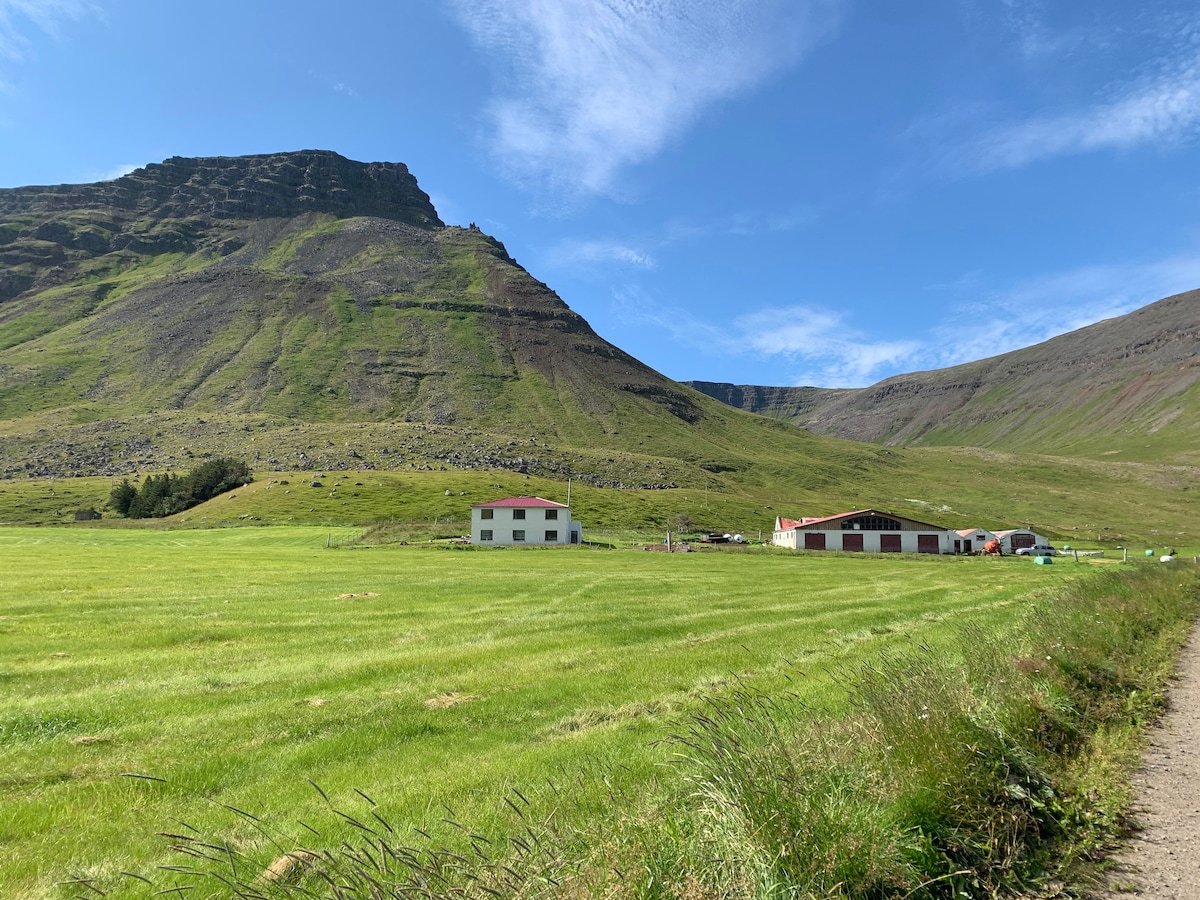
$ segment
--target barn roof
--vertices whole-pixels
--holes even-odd
[[[471,504],[473,508],[554,508],[567,509],[567,505],[537,497],[512,497],[484,503]]]
[[[874,509],[863,509],[817,518],[803,518],[799,520],[790,520],[780,519],[781,530],[799,529],[824,530],[821,526],[849,518],[866,515],[880,516],[935,530],[945,530],[943,526],[935,525],[893,513]],[[783,522],[793,523],[785,526]]]

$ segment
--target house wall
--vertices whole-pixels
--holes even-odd
[[[553,508],[539,507],[525,508],[517,507],[472,508],[471,543],[482,546],[531,546],[564,545],[572,543],[572,532],[576,535],[575,542],[582,541],[582,529],[579,522],[572,520],[570,508],[560,507]],[[546,531],[555,531],[555,537],[551,539],[546,538]],[[492,513],[492,519],[482,518],[486,510]],[[546,519],[547,512],[556,514],[556,518]],[[518,532],[523,532],[523,539],[519,539],[514,535]],[[519,512],[524,513],[523,518],[514,514]],[[490,531],[490,538],[484,535]]]

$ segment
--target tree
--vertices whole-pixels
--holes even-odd
[[[126,479],[112,491],[110,498],[111,505],[120,514],[130,518],[165,517],[188,509],[227,491],[251,482],[253,477],[249,467],[244,461],[231,458],[218,458],[205,463],[183,476],[168,474],[147,476],[139,490]]]
[[[138,496],[138,489],[126,478],[110,492],[110,504],[117,514],[123,516],[128,516],[132,505]]]

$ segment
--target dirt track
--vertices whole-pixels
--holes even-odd
[[[1109,877],[1109,890],[1099,896],[1109,900],[1133,895],[1160,900],[1200,900],[1200,634],[1195,634],[1181,655],[1177,668],[1178,681],[1171,687],[1167,718],[1150,734],[1150,744],[1135,782],[1135,813],[1144,828],[1118,857],[1120,869]]]

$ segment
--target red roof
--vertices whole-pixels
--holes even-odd
[[[566,505],[538,497],[513,497],[485,503],[472,504],[473,508],[567,508]]]

